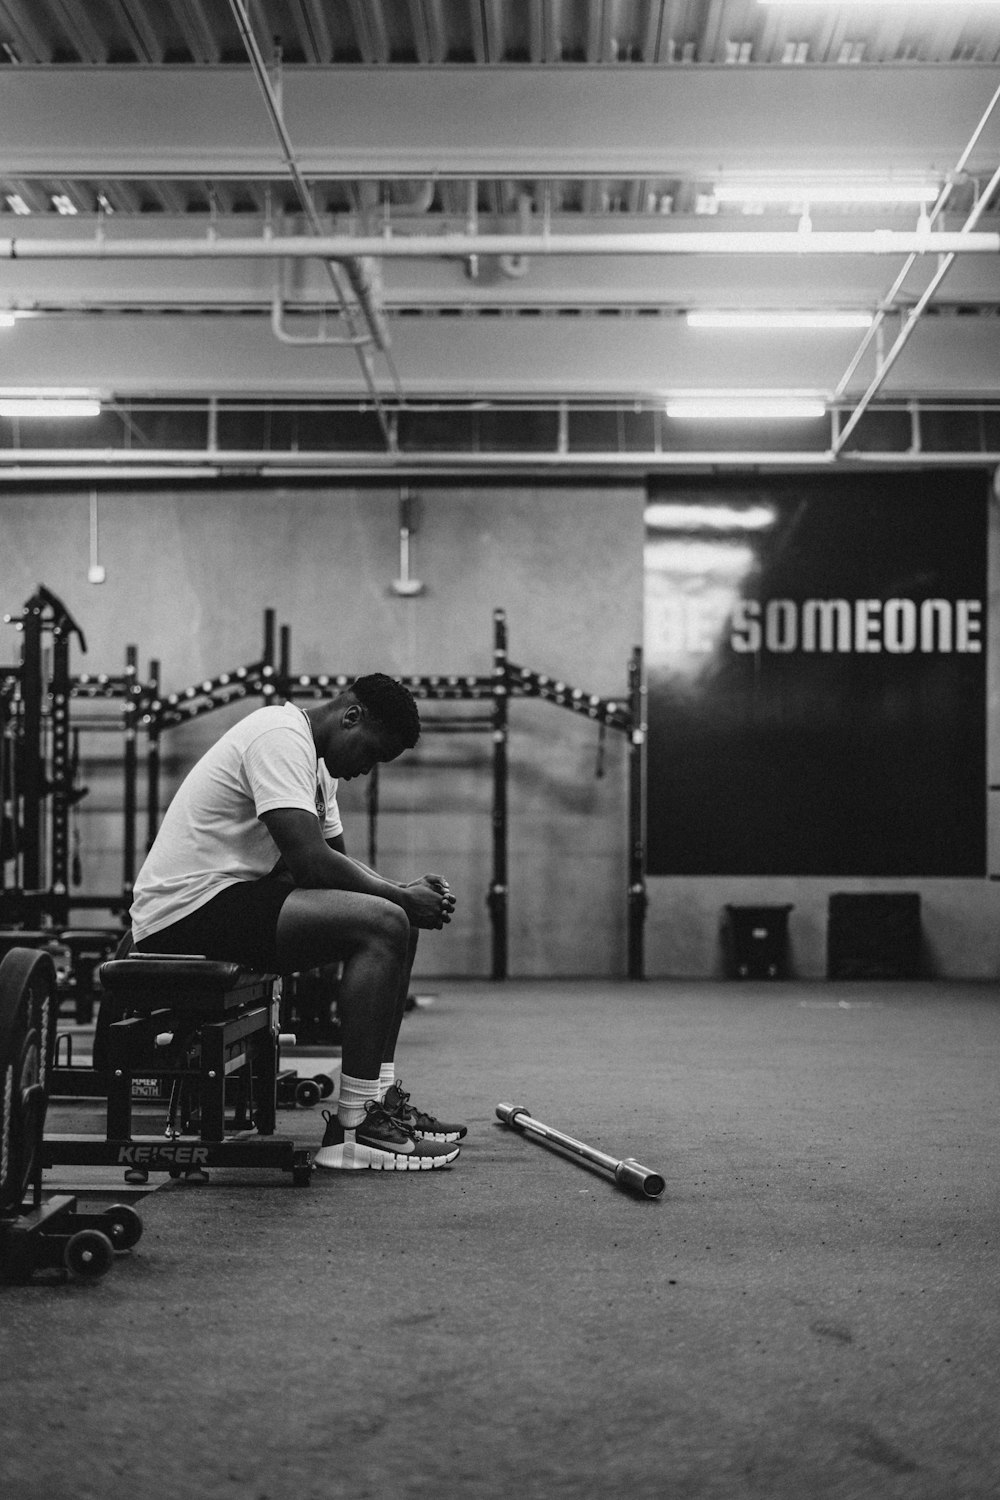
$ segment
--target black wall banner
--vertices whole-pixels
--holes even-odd
[[[648,688],[647,844],[650,875],[984,876],[986,858],[986,756],[985,699],[988,477],[981,472],[927,471],[655,482],[649,489],[645,549],[645,642]]]

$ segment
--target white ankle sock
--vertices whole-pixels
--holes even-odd
[[[383,1102],[386,1094],[396,1081],[395,1065],[393,1061],[382,1063],[380,1068],[378,1101]]]
[[[344,1129],[355,1129],[365,1118],[365,1102],[379,1099],[380,1079],[364,1079],[342,1074],[337,1112],[337,1119]]]

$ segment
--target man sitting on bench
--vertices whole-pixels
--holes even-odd
[[[405,687],[384,674],[370,674],[322,704],[304,710],[289,702],[257,709],[227,731],[193,767],[174,796],[136,882],[131,912],[134,943],[139,952],[186,953],[235,962],[260,972],[293,973],[343,961],[338,1008],[342,1034],[342,1072],[339,1102],[313,1164],[330,1169],[428,1170],[455,1160],[466,1126],[444,1123],[411,1105],[395,1076],[394,1057],[419,929],[440,929],[451,920],[456,901],[445,879],[429,873],[405,885],[387,879],[347,856],[336,796],[338,781],[369,774],[377,763],[388,763],[416,744],[421,727],[415,700]]]

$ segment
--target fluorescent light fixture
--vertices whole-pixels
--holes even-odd
[[[98,416],[101,410],[100,401],[88,398],[0,398],[0,417],[13,418],[77,418]]]
[[[16,315],[13,311],[3,310],[0,313],[0,328],[9,328],[13,327],[16,321]]]
[[[759,178],[718,182],[714,188],[714,197],[720,202],[771,204],[868,203],[875,204],[898,203],[927,203],[935,201],[939,194],[939,185],[924,178],[852,179],[776,177],[770,180]]]
[[[824,417],[826,410],[824,402],[816,397],[780,397],[728,395],[724,396],[679,397],[667,399],[666,412],[668,417],[679,420],[758,420],[813,419]]]
[[[14,213],[21,216],[26,216],[30,215],[31,211],[30,207],[21,195],[16,193],[6,195],[6,200],[5,200],[10,210]]]
[[[784,330],[807,329],[862,329],[870,327],[873,321],[873,315],[865,312],[810,311],[689,311],[686,318],[688,326],[695,328],[714,329],[767,329]]]
[[[671,533],[757,531],[766,529],[776,524],[777,514],[773,507],[759,504],[739,507],[725,504],[705,504],[690,502],[653,502],[644,509],[644,520],[647,528],[654,531]]]
[[[78,213],[78,209],[70,196],[66,194],[56,194],[51,197],[51,201],[52,205],[60,215],[67,216],[73,216]]]

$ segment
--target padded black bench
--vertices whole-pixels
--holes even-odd
[[[247,972],[235,963],[180,956],[134,954],[102,964],[99,978],[122,1018],[111,1022],[107,1035],[108,1138],[130,1137],[134,1077],[172,1077],[177,1084],[190,1079],[189,1106],[200,1114],[200,1139],[221,1142],[225,1137],[226,1084],[231,1075],[241,1072],[235,1128],[246,1128],[252,1116],[259,1134],[274,1134],[278,1041],[277,999],[273,998],[275,976]]]
[[[309,1150],[297,1150],[292,1141],[275,1136],[279,1043],[279,977],[245,970],[240,965],[192,956],[141,954],[133,951],[100,965],[99,975],[108,1011],[102,1063],[107,1089],[107,1138],[54,1136],[46,1141],[46,1163],[122,1163],[129,1181],[143,1181],[151,1169],[200,1180],[209,1165],[278,1166],[291,1171],[297,1185],[310,1180]],[[168,1083],[170,1103],[165,1137],[136,1137],[133,1132],[134,1080]],[[234,1105],[232,1121],[227,1122],[227,1104]],[[238,1138],[227,1137],[227,1124]]]

